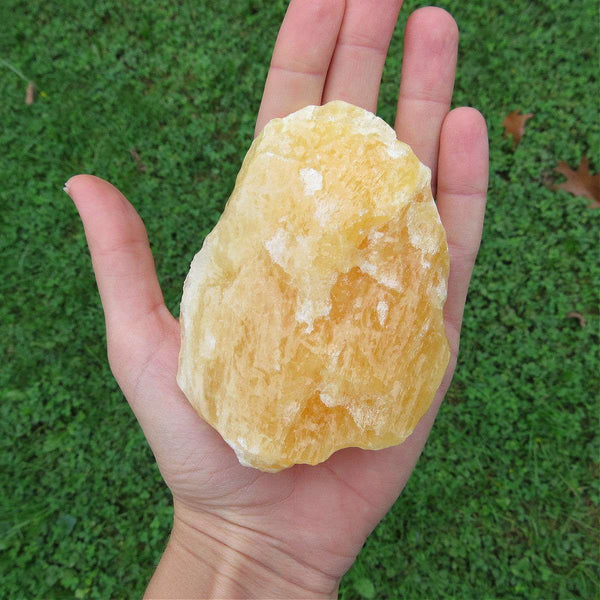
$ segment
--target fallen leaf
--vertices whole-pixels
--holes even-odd
[[[579,313],[574,311],[572,311],[566,314],[566,318],[574,318],[578,320],[579,322],[581,327],[585,327],[586,323],[585,319],[582,314]]]
[[[28,84],[26,89],[25,102],[26,105],[32,105],[35,99],[36,88],[34,83],[30,81]]]
[[[556,167],[555,170],[566,177],[568,181],[558,184],[552,184],[547,187],[554,190],[562,189],[576,196],[582,196],[593,200],[588,206],[590,208],[600,208],[600,173],[592,174],[589,169],[589,163],[585,156],[581,158],[580,164],[576,171],[573,171],[565,161],[560,161]]]
[[[140,172],[145,172],[147,168],[145,164],[143,162],[139,154],[135,148],[131,148],[130,153],[136,164]]]
[[[514,147],[515,149],[524,135],[526,122],[535,116],[531,113],[525,114],[521,114],[520,109],[512,112],[504,119],[503,124],[504,130],[505,128],[504,136],[512,135],[513,139]]]

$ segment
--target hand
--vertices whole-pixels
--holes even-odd
[[[165,308],[143,222],[117,189],[96,177],[81,175],[71,178],[66,186],[83,220],[106,320],[109,360],[113,373],[143,429],[174,500],[174,523],[171,539],[146,594],[162,597],[335,597],[340,578],[352,564],[366,538],[400,494],[422,450],[455,367],[464,302],[480,240],[485,204],[488,162],[486,122],[476,110],[463,107],[449,112],[459,35],[453,18],[442,9],[430,7],[416,10],[408,20],[395,128],[399,139],[407,142],[431,169],[434,195],[447,234],[451,264],[445,320],[452,356],[445,378],[432,406],[411,437],[403,445],[379,451],[345,448],[317,467],[298,465],[273,475],[240,466],[231,448],[196,414],[175,383],[180,341],[179,323]],[[277,39],[256,126],[257,134],[271,118],[284,116],[306,105],[342,99],[375,112],[382,69],[401,0],[292,0]]]

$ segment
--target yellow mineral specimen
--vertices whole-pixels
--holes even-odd
[[[320,107],[308,106],[282,119],[273,119],[250,147],[223,215],[192,262],[184,287],[181,309],[182,340],[177,383],[200,415],[218,431],[235,452],[241,464],[272,472],[300,463],[318,464],[343,447],[380,449],[401,443],[408,437],[430,405],[448,364],[449,352],[443,321],[449,263],[445,233],[430,191],[430,170],[419,162],[409,146],[397,140],[394,131],[372,113],[338,100]]]

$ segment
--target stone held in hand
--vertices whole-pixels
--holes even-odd
[[[343,447],[380,449],[404,442],[429,408],[446,369],[450,355],[443,322],[449,264],[445,233],[430,191],[430,171],[385,123],[367,110],[336,100],[320,107],[308,106],[282,119],[273,119],[250,147],[223,215],[194,259],[185,283],[181,307],[182,340],[177,381],[191,404],[234,450],[241,464],[274,472],[298,463],[318,464]]]

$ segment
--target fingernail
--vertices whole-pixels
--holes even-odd
[[[62,190],[70,196],[70,189],[67,181],[64,185]]]

